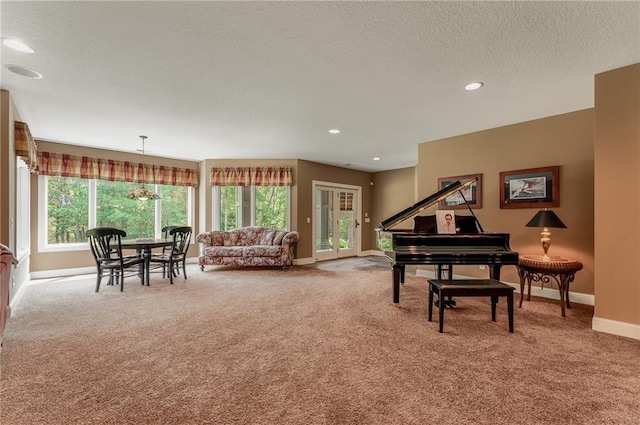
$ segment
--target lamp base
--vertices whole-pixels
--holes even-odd
[[[548,251],[551,244],[551,237],[550,239],[551,234],[548,229],[547,227],[544,227],[542,232],[541,233],[541,243],[543,248],[544,254],[542,258],[545,262],[549,260]]]

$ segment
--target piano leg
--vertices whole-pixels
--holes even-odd
[[[490,278],[495,280],[500,281],[500,274],[502,265],[494,265],[490,267]],[[499,302],[497,298],[495,303]]]
[[[393,302],[396,306],[399,304],[400,286],[401,278],[403,274],[404,266],[400,265],[394,264],[392,269],[393,279]]]
[[[502,265],[494,265],[490,267],[490,278],[495,280],[500,281],[500,274]]]
[[[436,271],[437,279],[442,280],[443,272],[446,274],[449,280],[453,279],[453,264],[436,264]],[[456,308],[456,302],[450,295],[447,300],[443,300],[444,307],[452,308]],[[440,298],[439,296],[435,303],[436,306],[439,306],[440,302]]]

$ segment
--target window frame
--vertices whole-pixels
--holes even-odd
[[[221,186],[215,185],[212,188],[212,210],[213,230],[220,230],[220,223],[221,213],[220,209],[221,203]],[[256,201],[256,188],[255,184],[250,186],[234,186],[236,189],[236,199],[241,201],[243,200],[242,193],[243,188],[250,187],[250,200],[251,206],[250,213],[251,215],[250,226],[255,226],[256,213],[255,209]],[[291,224],[291,186],[279,186],[286,188],[286,230],[289,231]],[[237,216],[237,220],[242,220],[242,203],[237,209],[241,211]]]
[[[38,187],[40,188],[38,196],[38,252],[58,252],[79,251],[86,250],[89,246],[88,242],[76,243],[64,243],[52,244],[48,242],[48,176],[44,175],[38,175]],[[87,179],[88,183],[88,219],[89,217],[88,229],[96,227],[97,213],[96,207],[97,193],[97,179]],[[187,185],[187,225],[193,226],[195,206],[195,188]],[[155,213],[154,211],[155,222],[154,226],[156,239],[161,237],[161,230],[162,226],[161,221],[162,211],[161,200],[155,200]],[[153,185],[154,191],[162,196],[162,185]]]

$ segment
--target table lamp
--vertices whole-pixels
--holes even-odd
[[[551,233],[549,232],[549,228],[566,228],[566,226],[553,211],[545,209],[538,211],[535,215],[526,225],[526,227],[541,227],[544,229],[541,233],[541,242],[544,252],[543,260],[548,260],[549,258],[547,254],[549,248],[551,244]]]

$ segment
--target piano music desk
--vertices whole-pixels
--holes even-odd
[[[583,268],[582,263],[575,260],[558,257],[550,257],[546,260],[540,255],[521,255],[517,266],[520,282],[520,290],[521,294],[519,306],[521,309],[524,296],[524,286],[526,281],[528,288],[528,293],[527,300],[530,301],[531,297],[531,282],[539,282],[543,285],[550,282],[550,278],[554,279],[558,285],[561,304],[561,314],[565,318],[565,302],[567,308],[570,308],[569,293],[569,286],[575,277],[575,273]]]
[[[439,332],[443,333],[443,324],[445,303],[441,302],[446,296],[487,296],[491,297],[491,303],[492,321],[496,321],[496,305],[500,296],[507,296],[507,301],[509,328],[509,332],[514,333],[514,320],[513,297],[514,288],[495,279],[485,279],[481,280],[477,279],[462,280],[438,279],[428,279],[429,289],[428,321],[432,322],[432,316],[434,296],[434,292],[438,293],[439,301]]]

